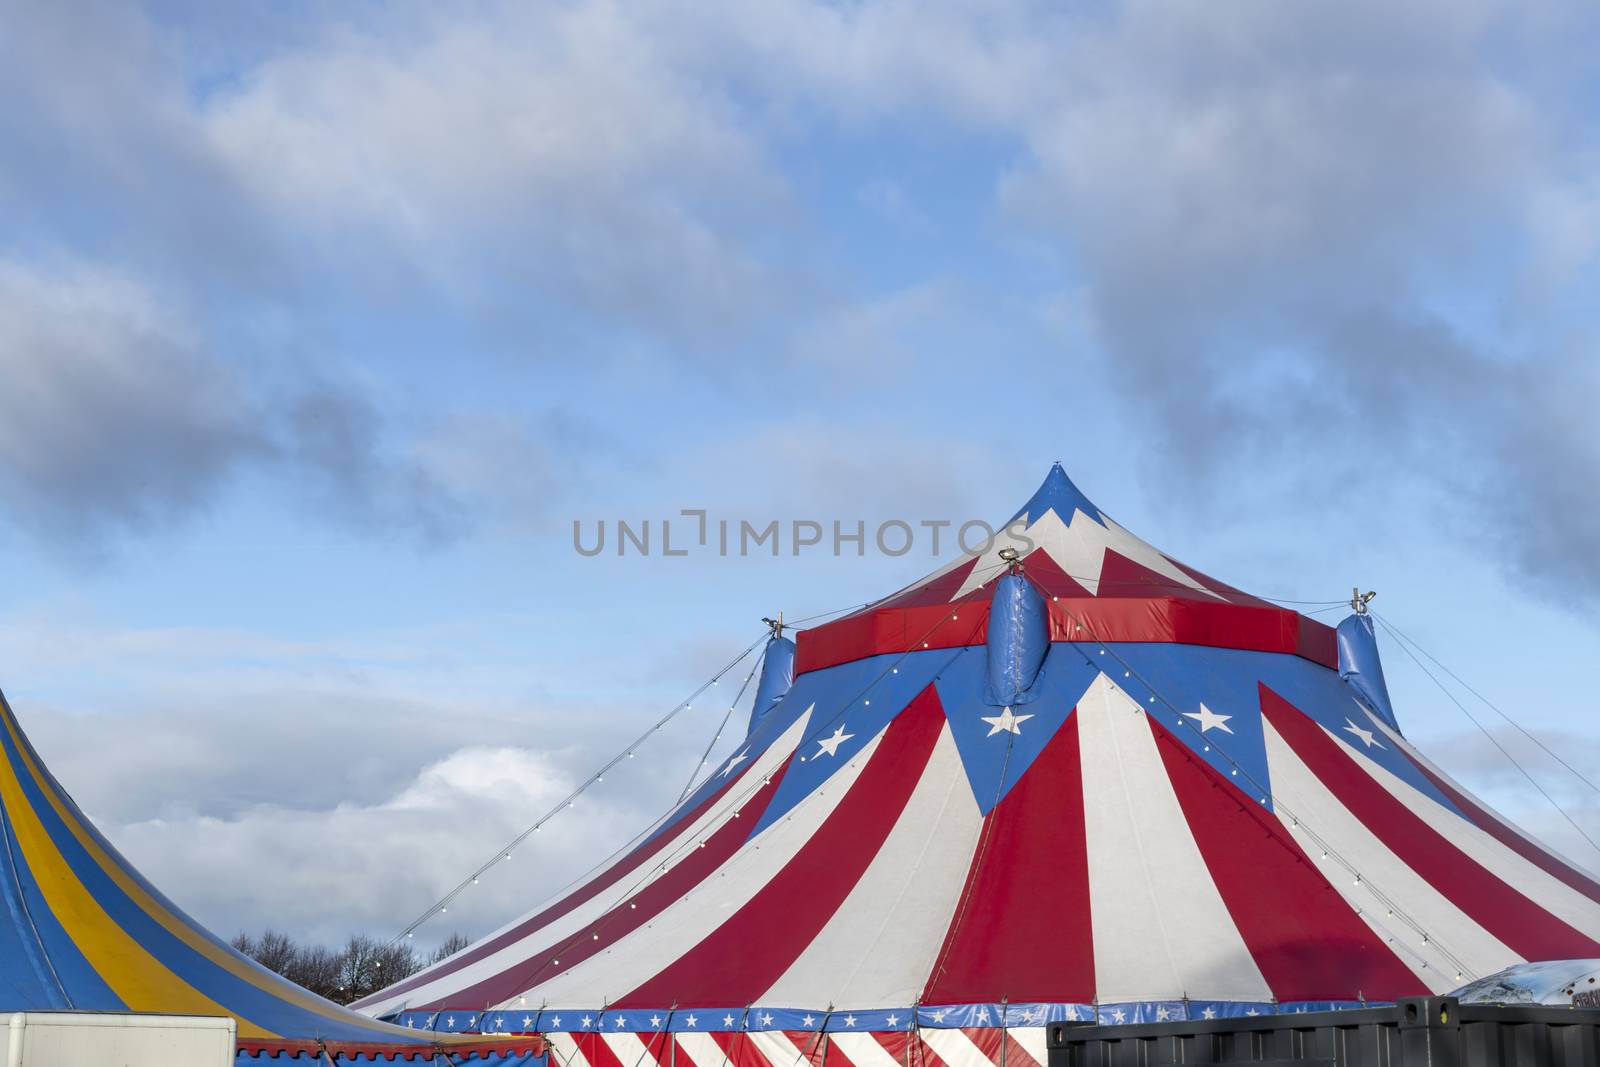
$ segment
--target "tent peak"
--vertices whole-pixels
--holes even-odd
[[[1012,516],[1011,523],[1025,518],[1030,525],[1046,512],[1053,510],[1062,521],[1070,525],[1075,511],[1081,511],[1087,516],[1103,524],[1104,514],[1083,493],[1068,476],[1061,462],[1057,460],[1053,463],[1044,480],[1029,500]]]

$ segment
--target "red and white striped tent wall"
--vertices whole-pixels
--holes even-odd
[[[643,842],[579,888],[517,920],[463,951],[356,1006],[415,1029],[548,1032],[558,1057],[594,1067],[636,1067],[643,1060],[714,1067],[746,1058],[790,1065],[827,1048],[834,1064],[949,1063],[1042,1061],[1043,1025],[1060,1020],[1143,1021],[1311,1010],[1445,991],[1519,961],[1600,956],[1600,883],[1491,812],[1412,747],[1389,710],[1368,618],[1357,614],[1336,629],[1223,584],[1154,550],[1090,503],[1057,466],[995,544],[876,604],[797,636],[792,687],[768,711],[758,705],[746,742]],[[1016,548],[1021,574],[1001,555]]]

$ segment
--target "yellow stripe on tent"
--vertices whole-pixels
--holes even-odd
[[[226,950],[173,914],[138,883],[100,844],[82,825],[32,758],[11,709],[0,699],[0,715],[31,776],[43,795],[48,798],[57,815],[95,861],[123,892],[164,928],[211,962],[269,994],[325,1017],[349,1025],[361,1026],[379,1033],[393,1033],[396,1028],[337,1008],[317,996],[275,976],[268,976]]]
[[[11,819],[17,843],[51,911],[71,935],[82,955],[130,1010],[209,1015],[232,1015],[239,1019],[240,1036],[259,1037],[278,1036],[233,1013],[199,992],[158,961],[108,915],[72,870],[27,799],[10,759],[0,759],[0,796]],[[13,719],[6,713],[6,727],[19,751],[23,751]]]

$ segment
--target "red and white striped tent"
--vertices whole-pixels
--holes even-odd
[[[1336,629],[1218,582],[1148,546],[1089,502],[1058,466],[993,545],[872,606],[769,647],[768,676],[791,650],[793,682],[769,708],[758,703],[746,742],[641,844],[577,889],[357,1006],[368,1013],[429,1030],[544,1031],[562,1060],[594,1066],[794,1064],[802,1057],[839,1064],[1043,1062],[1043,1026],[1060,1019],[1129,1022],[1311,1010],[1445,991],[1519,961],[1600,956],[1600,883],[1495,815],[1406,741],[1389,707],[1368,617],[1355,614]]]

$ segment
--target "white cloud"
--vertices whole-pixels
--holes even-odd
[[[561,672],[532,658],[518,640],[505,640],[506,619],[438,626],[423,632],[350,635],[319,641],[288,640],[240,631],[123,629],[27,615],[0,624],[0,659],[30,667],[6,695],[48,767],[119,849],[159,887],[221,935],[268,926],[331,942],[358,930],[386,936],[417,915],[587,778],[692,686],[694,674],[727,659],[727,642],[691,641],[635,664],[638,678],[568,693]],[[671,806],[716,723],[712,710],[683,715],[548,825],[417,936],[426,944],[456,929],[476,936],[527,909],[625,843]]]
[[[648,25],[624,7],[585,5],[492,5],[465,19],[437,11],[360,26],[338,25],[309,46],[275,55],[208,100],[202,119],[205,137],[241,185],[276,217],[292,220],[334,257],[352,236],[474,307],[503,302],[506,284],[522,290],[529,304],[573,300],[598,312],[699,335],[764,303],[770,269],[756,249],[758,221],[767,228],[784,209],[785,188],[739,120],[738,107],[711,78],[670,64]]]
[[[291,804],[258,803],[231,815],[125,821],[101,816],[102,828],[150,879],[221,934],[272,927],[332,943],[358,930],[386,937],[420,913],[578,784],[569,755],[525,748],[476,745],[446,753],[408,779],[396,780],[394,793],[370,803],[350,801],[308,810]],[[651,816],[625,794],[598,790],[555,819],[431,921],[417,936],[427,944],[457,929],[474,936],[536,904],[635,833]]]

